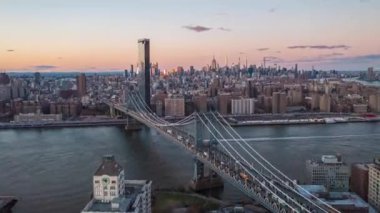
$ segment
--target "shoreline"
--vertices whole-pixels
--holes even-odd
[[[336,120],[330,119],[332,118],[326,119],[320,119],[316,120],[312,119],[292,120],[254,120],[238,122],[237,123],[233,122],[229,122],[231,126],[235,127],[250,126],[278,126],[299,125],[315,125],[320,124],[318,125],[329,124],[339,124],[356,123],[360,123],[364,122],[367,123],[371,123],[380,122],[380,118],[372,119],[360,119],[356,117],[354,118],[348,118],[347,120],[340,118]]]
[[[120,119],[116,120],[112,119],[113,120],[109,120],[87,121],[68,121],[56,122],[24,123],[0,123],[0,130],[13,129],[27,129],[58,128],[69,128],[84,127],[105,126],[122,126],[127,124],[127,120],[125,119]]]

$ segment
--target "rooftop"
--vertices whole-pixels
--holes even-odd
[[[105,156],[104,155],[102,163],[95,173],[95,176],[107,175],[112,176],[118,176],[123,169],[116,161],[114,157],[115,156],[109,155]]]

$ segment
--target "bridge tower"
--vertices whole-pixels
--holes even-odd
[[[135,96],[137,91],[136,90],[137,86],[135,82],[127,82],[126,89],[125,87],[123,100],[124,102],[125,107],[126,105],[127,110],[133,109],[133,107],[135,107],[132,100],[133,96]],[[126,118],[127,122],[125,126],[125,130],[128,131],[130,131],[141,130],[142,126],[142,124],[130,116],[126,114]]]
[[[208,169],[208,175],[206,172],[205,165],[198,159],[194,158],[194,168],[193,177],[191,183],[191,188],[196,191],[200,191],[215,188],[219,188],[223,187],[223,182],[221,178],[212,170]],[[195,148],[205,155],[210,157],[213,149],[215,149],[217,144],[215,139],[211,138],[207,141],[208,140],[204,140],[209,136],[204,133],[204,127],[202,123],[197,116],[194,123],[195,125]]]

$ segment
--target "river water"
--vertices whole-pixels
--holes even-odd
[[[16,213],[73,212],[79,212],[89,200],[91,192],[91,184],[92,176],[101,161],[102,155],[113,154],[126,171],[126,178],[131,179],[151,179],[156,188],[179,187],[188,183],[192,176],[192,157],[182,149],[164,139],[154,131],[147,128],[137,132],[127,133],[122,128],[112,127],[98,127],[94,128],[76,128],[21,130],[0,130],[0,195],[16,195],[20,200],[14,209]],[[238,131],[255,148],[271,162],[290,177],[304,181],[305,171],[305,160],[310,159],[319,159],[322,154],[330,154],[341,153],[346,163],[371,161],[375,156],[380,155],[380,123],[349,123],[347,124],[313,125],[246,127],[238,127]],[[220,195],[222,199],[236,201],[247,198],[226,183],[224,190]]]

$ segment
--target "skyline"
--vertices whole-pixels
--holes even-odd
[[[120,0],[106,1],[80,1],[50,2],[46,0],[37,0],[32,3],[25,0],[1,0],[0,5],[0,22],[3,33],[0,34],[0,69],[8,71],[114,71],[128,69],[130,64],[137,64],[137,39],[148,37],[151,41],[151,62],[158,62],[162,69],[171,69],[178,66],[188,67],[193,64],[197,69],[210,63],[214,54],[219,64],[223,66],[227,56],[230,65],[237,62],[240,56],[242,63],[247,58],[249,64],[261,65],[263,57],[274,57],[268,65],[276,64],[290,68],[297,62],[299,69],[310,69],[313,65],[316,69],[357,70],[364,70],[372,66],[380,70],[380,30],[375,23],[380,17],[377,12],[380,8],[380,3],[372,0],[351,0],[343,2],[339,0],[304,1],[296,0],[281,1],[245,0],[234,1],[228,0],[181,0],[180,4],[175,0],[126,2]]]

